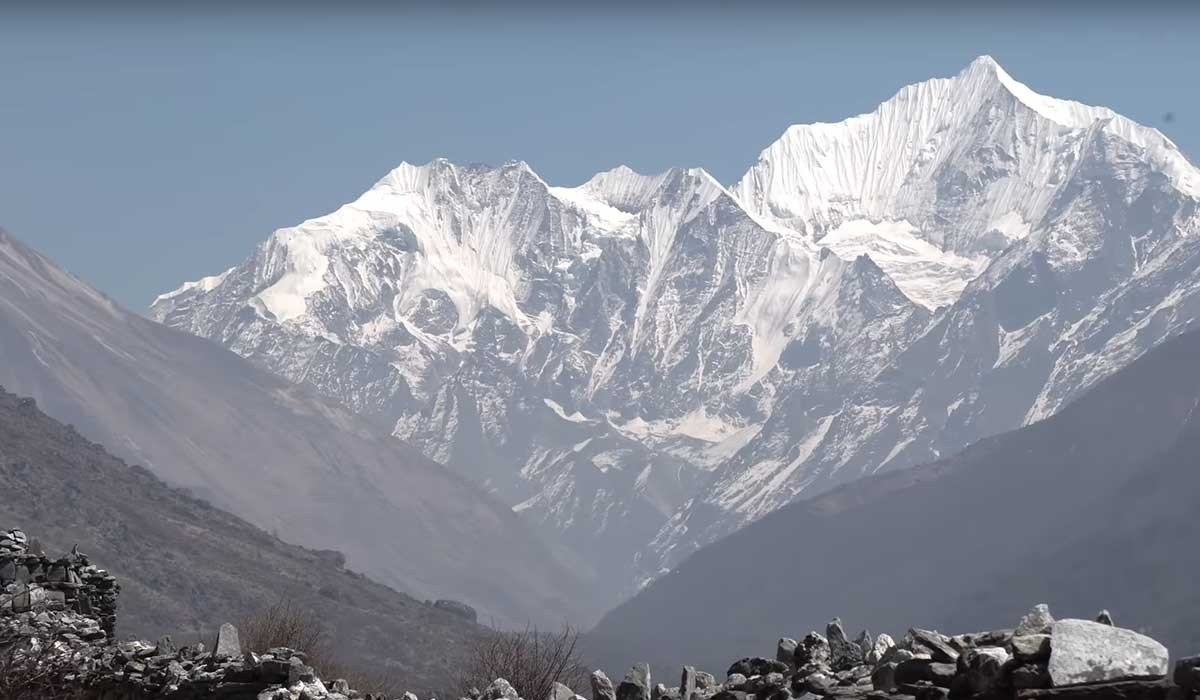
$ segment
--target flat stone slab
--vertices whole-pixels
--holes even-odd
[[[1169,670],[1169,653],[1165,646],[1149,637],[1130,630],[1085,620],[1066,619],[1053,622],[1051,633],[1051,648],[1049,671],[1053,686],[1057,687],[1126,680],[1164,678]]]

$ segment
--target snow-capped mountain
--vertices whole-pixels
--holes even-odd
[[[927,319],[867,257],[846,261],[799,238],[766,229],[705,171],[680,169],[648,177],[624,168],[601,174],[578,188],[549,187],[522,162],[494,168],[435,161],[423,166],[401,165],[354,202],[327,216],[276,232],[248,261],[225,273],[158,298],[153,313],[164,322],[214,339],[293,380],[308,383],[357,410],[395,421],[397,435],[484,484],[579,555],[581,564],[619,590],[628,580],[629,559],[703,483],[706,472],[740,447],[771,413],[777,393],[799,383],[814,402],[828,401],[877,372]],[[853,356],[845,365],[820,360]]]
[[[913,236],[950,254],[982,257],[985,268],[907,349],[893,357],[889,368],[855,390],[833,411],[815,410],[804,401],[781,401],[758,436],[723,465],[703,493],[678,512],[641,557],[646,577],[672,566],[688,553],[799,497],[881,469],[911,466],[956,452],[974,441],[1048,416],[1080,393],[1157,344],[1193,326],[1200,313],[1200,174],[1162,134],[1104,110],[1040,96],[1014,80],[986,56],[955,78],[908,87],[873,113],[838,124],[794,127],[769,149],[734,190],[762,214],[824,242],[850,226],[905,226]],[[887,257],[895,239],[883,234],[864,243],[868,251],[915,300],[909,280],[929,260]],[[784,483],[761,484],[764,466],[794,461],[799,450],[803,462]]]
[[[957,76],[908,86],[874,112],[841,123],[791,127],[733,189],[725,189],[704,171],[678,169],[650,177],[620,167],[573,188],[549,186],[522,162],[492,167],[436,161],[420,166],[402,164],[355,201],[326,216],[278,231],[237,267],[157,298],[152,313],[165,323],[212,339],[294,381],[306,383],[357,411],[394,421],[396,435],[489,488],[559,544],[616,596],[677,562],[689,552],[800,496],[880,468],[910,465],[1045,414],[1194,319],[1191,291],[1197,261],[1191,258],[1200,176],[1165,137],[1105,110],[1036,95],[985,56]]]

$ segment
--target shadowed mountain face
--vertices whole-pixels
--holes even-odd
[[[955,630],[1013,625],[1031,602],[1046,601],[1059,615],[1090,616],[1102,607],[1113,610],[1122,626],[1144,628],[1179,652],[1200,647],[1200,596],[1195,587],[1200,561],[1194,554],[1200,525],[1194,515],[1200,453],[1200,372],[1200,333],[1190,333],[1164,344],[1100,384],[1057,415],[1025,428],[981,441],[952,458],[921,467],[868,478],[783,509],[694,554],[679,567],[606,616],[585,641],[593,659],[611,669],[644,659],[672,675],[682,662],[717,669],[722,660],[769,651],[780,636],[800,636],[838,614],[851,625],[894,634],[919,623]]]
[[[523,624],[530,619],[553,625],[585,608],[588,597],[576,579],[508,508],[361,418],[271,374],[208,341],[169,329],[120,307],[0,231],[0,383],[15,393],[33,397],[41,408],[132,463],[142,464],[161,478],[246,519],[290,542],[345,552],[351,566],[420,597],[461,599],[502,623]]]
[[[117,635],[153,639],[171,633],[179,643],[211,642],[219,625],[287,597],[317,613],[328,625],[341,661],[433,692],[444,688],[446,666],[463,660],[466,645],[483,633],[485,629],[344,569],[340,554],[292,546],[236,517],[171,488],[144,469],[128,466],[76,432],[43,414],[32,402],[0,390],[0,482],[5,487],[0,502],[0,521],[5,528],[19,527],[40,541],[49,556],[66,553],[74,543],[97,564],[110,570],[122,585]]]

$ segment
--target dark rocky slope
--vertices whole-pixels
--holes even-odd
[[[498,621],[521,625],[532,619],[546,625],[558,624],[591,600],[573,572],[561,565],[512,511],[472,484],[388,436],[388,431],[264,370],[209,341],[168,328],[123,309],[0,230],[0,384],[19,395],[33,397],[45,412],[102,444],[129,463],[143,465],[158,476],[297,545],[343,550],[352,566],[385,583],[421,597],[462,599]]]
[[[712,665],[743,650],[769,645],[780,629],[814,629],[832,608],[884,630],[902,630],[917,622],[944,628],[980,628],[997,619],[1013,619],[1032,599],[1045,600],[1066,614],[1085,615],[1105,603],[1121,609],[1128,625],[1151,632],[1179,651],[1200,648],[1200,591],[1194,587],[1200,567],[1194,544],[1200,540],[1200,520],[1195,519],[1200,432],[1195,409],[1200,401],[1200,334],[1192,333],[1167,343],[1105,381],[1051,419],[977,443],[955,457],[915,469],[864,479],[819,497],[787,507],[701,551],[627,603],[609,613],[585,640],[592,659],[610,668],[645,659],[672,673],[684,660]]]
[[[439,689],[448,668],[464,659],[466,645],[485,631],[456,613],[433,607],[346,569],[338,552],[308,550],[284,542],[238,518],[169,487],[144,469],[128,466],[74,431],[41,413],[32,401],[0,391],[0,523],[21,524],[49,552],[66,552],[75,544],[119,579],[122,590],[116,635],[154,639],[169,632],[181,643],[210,642],[220,624],[287,597],[315,611],[328,622],[342,662],[401,679],[415,689]]]

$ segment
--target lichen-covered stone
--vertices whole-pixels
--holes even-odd
[[[1133,631],[1086,620],[1068,619],[1054,622],[1051,630],[1052,646],[1048,669],[1054,686],[1063,686],[1124,680],[1162,678],[1168,674],[1169,655],[1165,646],[1146,636]]]

